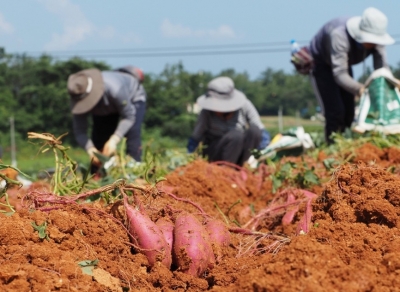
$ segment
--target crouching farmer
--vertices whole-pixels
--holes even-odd
[[[252,149],[261,149],[266,147],[270,140],[270,135],[264,128],[259,115],[253,104],[248,100],[244,94],[235,88],[234,83],[229,77],[219,77],[210,81],[207,87],[207,92],[198,98],[197,102],[201,109],[196,125],[187,145],[188,152],[192,154],[201,141],[204,144],[203,155],[208,157],[209,161],[227,161],[241,166],[250,157]]]
[[[115,154],[118,144],[123,137],[127,137],[127,153],[137,161],[141,161],[141,126],[144,118],[146,103],[146,94],[141,82],[141,78],[130,73],[129,70],[133,71],[136,67],[128,66],[116,71],[101,71],[97,69],[89,69],[78,72],[69,76],[68,81],[68,91],[71,98],[71,109],[73,116],[73,126],[75,137],[80,146],[86,150],[92,161],[92,167],[91,172],[96,173],[100,166],[100,162],[95,154],[97,152],[107,156]],[[89,122],[91,118],[91,137],[88,136]]]

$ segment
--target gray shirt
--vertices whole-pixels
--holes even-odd
[[[102,97],[92,110],[84,114],[77,115],[73,115],[73,128],[75,137],[79,145],[87,150],[88,149],[95,146],[87,134],[88,128],[88,118],[92,115],[105,116],[115,114],[119,114],[120,120],[114,133],[120,137],[124,137],[125,135],[135,122],[136,116],[136,110],[133,103],[139,101],[146,102],[146,93],[141,83],[135,78],[129,74],[113,71],[103,71],[102,73],[105,89]]]
[[[335,81],[341,87],[347,91],[356,95],[363,85],[355,80],[348,74],[350,66],[361,62],[370,55],[373,54],[373,62],[374,70],[386,66],[387,68],[386,54],[384,46],[377,46],[373,49],[367,50],[359,43],[352,38],[347,31],[346,27],[346,23],[349,18],[343,18],[334,19],[324,25],[313,38],[310,45],[310,50],[315,61],[315,63],[323,63],[331,67]]]
[[[205,136],[209,134],[213,136],[220,137],[227,133],[229,131],[233,129],[245,130],[249,124],[253,124],[260,128],[260,129],[264,129],[264,126],[257,111],[253,105],[250,100],[246,99],[245,103],[239,110],[235,111],[232,118],[225,120],[220,117],[216,116],[212,111],[206,110],[201,110],[195,127],[193,132],[191,136],[194,140],[199,141],[203,141]]]

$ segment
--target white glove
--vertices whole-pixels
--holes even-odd
[[[258,160],[253,156],[255,155],[251,155],[247,161],[247,162],[250,167],[250,168],[254,169],[257,168],[258,164]]]
[[[117,146],[121,139],[120,137],[114,134],[113,134],[105,144],[102,152],[105,156],[110,156],[114,154],[115,154]]]
[[[100,161],[94,153],[101,153],[96,149],[98,148],[92,147],[88,149],[87,152],[90,157],[91,160],[94,165],[98,166],[102,163]]]

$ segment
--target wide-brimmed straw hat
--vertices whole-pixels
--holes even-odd
[[[139,82],[143,82],[145,77],[143,71],[139,68],[134,66],[128,65],[123,67],[115,69],[115,71],[117,71],[129,74],[133,76],[139,80]]]
[[[234,83],[232,79],[228,77],[217,77],[209,82],[207,87],[207,91],[205,95],[200,96],[197,100],[198,105],[203,109],[219,112],[230,112],[235,111],[241,108],[244,104],[246,100],[246,96],[241,92],[235,89]]]
[[[71,98],[71,105],[73,114],[82,114],[87,112],[91,110],[98,102],[101,98],[104,92],[104,84],[102,76],[101,71],[97,69],[86,69],[88,70],[83,70],[69,76],[67,86],[68,92]]]
[[[359,16],[353,17],[348,20],[346,24],[347,29],[352,38],[354,38],[357,42],[362,43],[370,43],[380,45],[390,45],[395,42],[393,38],[386,32],[388,22],[387,18],[382,12],[375,8],[371,7],[366,9],[361,17]]]

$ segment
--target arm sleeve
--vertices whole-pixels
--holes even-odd
[[[117,108],[121,119],[117,126],[116,130],[115,130],[114,134],[122,138],[129,130],[134,124],[136,120],[136,109],[132,101],[132,97],[133,93],[131,92],[130,88],[126,87],[121,87],[121,88],[113,99],[116,103]]]
[[[86,150],[87,150],[92,147],[94,147],[92,140],[88,138],[87,132],[88,128],[88,124],[87,120],[88,118],[86,114],[82,114],[84,115],[73,115],[73,125],[74,135],[77,142],[80,146]]]
[[[243,110],[248,123],[256,125],[259,129],[264,129],[264,126],[262,122],[258,112],[255,107],[250,100],[247,99],[245,105],[243,106]]]
[[[195,127],[192,133],[191,138],[198,142],[202,141],[204,137],[207,127],[207,112],[203,110],[202,109],[199,115]]]
[[[376,47],[372,54],[373,54],[373,65],[375,70],[380,68],[385,67],[389,68],[387,62],[386,55],[386,51],[384,46],[376,46]]]
[[[347,36],[339,33],[340,32],[333,31],[330,36],[331,42],[331,56],[332,70],[334,78],[336,83],[345,90],[355,95],[359,92],[363,85],[355,80],[349,75],[348,54],[350,49],[350,45],[347,39]]]

